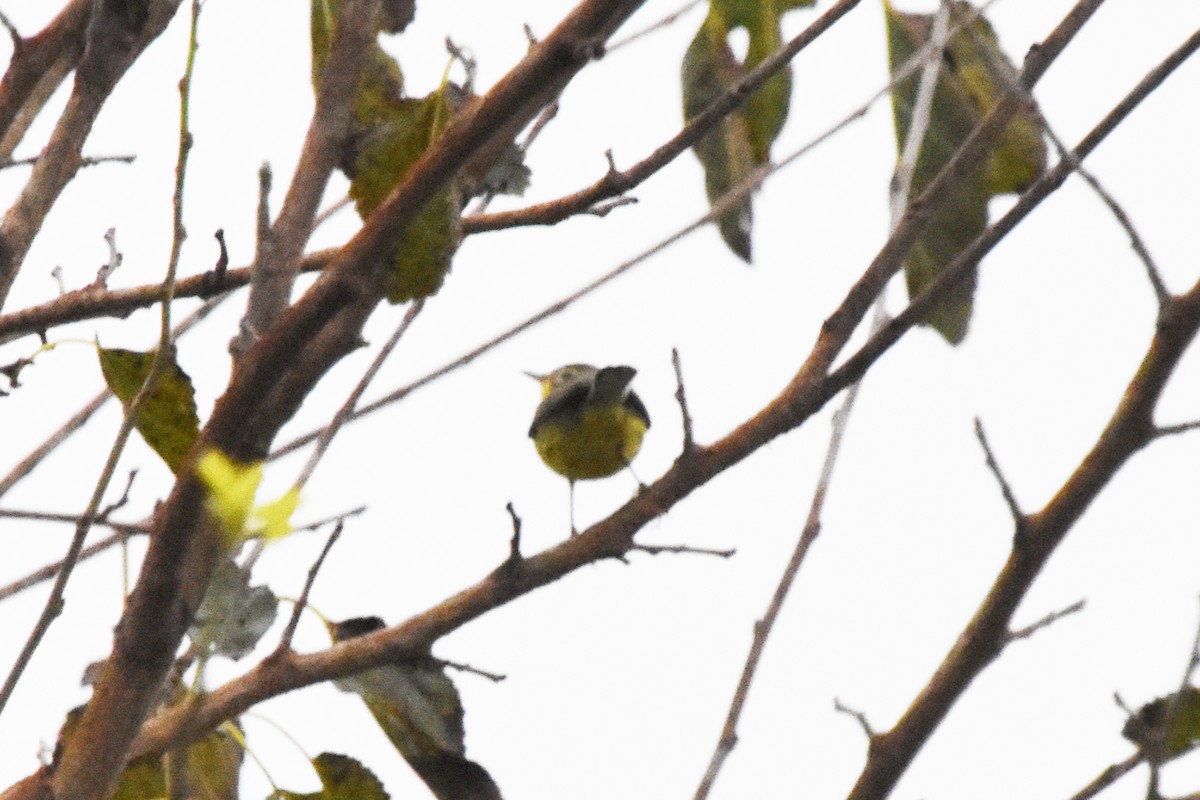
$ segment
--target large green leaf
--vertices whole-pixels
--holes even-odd
[[[1037,116],[1026,111],[1011,119],[987,157],[935,212],[904,264],[909,293],[913,298],[931,282],[988,226],[987,204],[997,194],[1023,191],[1046,167],[1046,150]],[[994,31],[983,15],[968,23],[973,10],[969,3],[957,2],[952,6],[951,25],[964,27],[950,39],[935,90],[930,120],[913,176],[910,198],[923,191],[1002,95],[1009,82],[1002,73],[1017,74],[1001,49]],[[893,74],[929,39],[933,15],[903,14],[888,4],[886,8],[889,60]],[[965,338],[972,312],[976,275],[974,270],[923,320],[954,344]],[[913,74],[896,84],[892,96],[898,150],[902,151],[912,119],[920,74]]]
[[[685,120],[690,121],[742,79],[745,75],[781,46],[780,17],[785,10],[812,4],[812,0],[710,0],[709,14],[689,46],[682,63],[683,110]],[[769,160],[770,148],[787,118],[791,88],[791,70],[786,66],[778,71],[693,147],[704,168],[707,197],[713,204]],[[724,240],[734,253],[747,261],[751,260],[752,202],[748,196],[718,218],[718,228]],[[750,40],[744,62],[738,60],[728,44],[728,34],[735,28],[745,28]]]
[[[387,117],[362,143],[355,163],[350,192],[360,216],[365,219],[405,177],[412,166],[445,128],[450,118],[451,110],[444,91],[437,91],[421,99],[402,99],[391,107]],[[389,276],[388,300],[397,303],[434,294],[440,289],[460,240],[460,217],[461,203],[456,186],[451,184],[434,195],[401,236],[392,260]]]
[[[373,669],[333,682],[342,690],[359,694],[387,737],[439,800],[501,800],[500,791],[485,769],[465,756],[464,710],[456,688],[439,663],[428,658]],[[378,630],[384,623],[377,617],[351,619],[331,626],[331,633],[336,642]]]
[[[393,103],[401,98],[403,91],[403,75],[397,62],[383,50],[377,42],[373,42],[365,57],[365,62],[357,84],[353,106],[356,130],[372,125],[385,118]],[[331,51],[341,4],[340,0],[312,0],[311,16],[312,74],[314,87],[318,85]]]
[[[172,351],[149,394],[140,405],[134,421],[135,426],[149,446],[159,454],[173,472],[177,472],[198,435],[199,425],[192,383],[176,362]],[[106,384],[128,409],[149,375],[156,351],[142,352],[98,347],[99,362]]]
[[[341,163],[351,182],[351,195],[361,218],[366,219],[404,179],[414,164],[447,126],[452,113],[447,86],[422,98],[403,98],[403,78],[399,65],[376,43],[372,43],[356,88],[353,110],[352,146]],[[427,296],[439,291],[461,238],[460,224],[461,200],[456,181],[432,196],[403,234],[390,260],[387,296],[393,304]],[[340,0],[312,0],[312,38],[314,86],[318,82],[332,46]]]

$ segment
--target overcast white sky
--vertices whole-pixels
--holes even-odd
[[[783,612],[714,798],[838,797],[857,779],[867,743],[855,721],[832,710],[837,697],[885,730],[925,682],[986,591],[1008,552],[1012,524],[972,432],[979,415],[1021,504],[1033,511],[1050,497],[1097,437],[1153,333],[1154,297],[1121,229],[1084,184],[1074,178],[985,260],[971,333],[958,350],[924,329],[910,334],[871,371],[854,414],[818,541]],[[374,613],[396,623],[480,579],[507,555],[510,500],[523,518],[527,553],[555,544],[567,534],[566,482],[543,467],[526,436],[538,389],[523,374],[575,361],[632,364],[653,424],[635,468],[649,482],[670,466],[681,444],[669,351],[679,347],[699,441],[719,438],[773,397],[798,367],[826,317],[887,237],[887,185],[895,154],[887,101],[774,179],[756,199],[755,266],[740,264],[707,228],[552,320],[343,433],[305,492],[300,522],[368,503],[328,559],[311,601],[333,619]],[[732,560],[660,555],[592,566],[463,628],[437,645],[436,655],[509,676],[498,685],[460,674],[470,750],[510,798],[691,797],[714,748],[752,634],[802,525],[828,436],[830,409],[681,503],[639,536],[641,542],[738,549]],[[1065,798],[1131,751],[1112,692],[1137,705],[1178,686],[1200,615],[1199,434],[1161,442],[1135,458],[1078,524],[1018,612],[1018,626],[1086,597],[1086,610],[1007,650],[954,709],[896,790],[896,798]],[[311,113],[306,2],[208,0],[203,12],[193,105],[195,145],[187,188],[183,275],[213,267],[213,230],[224,227],[234,265],[251,261],[258,165],[273,165],[278,209]],[[540,309],[705,213],[700,168],[689,153],[635,192],[639,205],[549,228],[475,236],[465,240],[446,285],[414,325],[367,398],[407,383]],[[114,226],[125,262],[111,286],[158,281],[169,253],[171,191],[187,18],[183,12],[116,91],[85,150],[91,155],[137,154],[137,163],[85,169],[55,207],[5,310],[45,301],[57,290],[48,272],[60,264],[69,289],[88,284],[107,255],[103,232]],[[531,201],[554,198],[597,180],[609,148],[622,168],[639,160],[680,128],[678,63],[703,14],[696,11],[669,29],[613,53],[570,84],[559,115],[533,148]],[[1197,279],[1200,63],[1186,63],[1087,163],[1128,212],[1174,290]],[[1036,95],[1059,135],[1072,144],[1200,22],[1200,5],[1189,0],[1109,0],[1045,78]],[[77,685],[82,665],[107,654],[121,602],[120,559],[115,552],[82,565],[68,592],[67,605],[0,721],[0,786],[35,769],[38,741],[51,743],[64,712],[88,697]],[[325,685],[267,702],[244,720],[253,748],[282,787],[312,791],[317,781],[271,719],[314,755],[328,749],[363,760],[398,798],[426,792],[353,698]],[[544,35],[566,11],[566,3],[419,2],[415,24],[384,45],[400,59],[412,94],[432,90],[445,70],[445,36],[475,52],[483,89],[523,56],[526,24]],[[880,3],[866,1],[796,60],[791,118],[773,153],[784,157],[859,106],[888,80]],[[72,344],[41,358],[2,404],[3,473],[102,386],[92,349]],[[0,507],[81,511],[120,418],[112,406],[0,503]],[[179,345],[181,365],[194,377],[202,419],[228,380],[226,345],[244,305],[240,294]],[[4,520],[0,584],[62,555],[69,527]],[[1062,0],[999,0],[990,13],[1005,48],[1017,61],[1071,6]],[[304,533],[268,549],[257,576],[281,595],[296,595],[324,537]],[[144,350],[153,344],[158,312],[55,329],[52,336]],[[325,422],[374,352],[348,357],[315,392],[280,441]],[[121,463],[140,470],[127,520],[141,517],[170,486],[166,468],[137,440]],[[1159,410],[1163,424],[1200,418],[1200,362],[1186,356]],[[0,608],[0,669],[15,656],[46,596],[37,589]],[[581,528],[617,508],[635,488],[624,474],[577,491]],[[1200,787],[1196,758],[1167,768],[1164,790],[1178,794]],[[2,10],[29,34],[57,9],[9,1]],[[359,223],[345,211],[318,231],[314,248],[342,243]],[[378,345],[401,319],[402,309],[383,307],[370,322],[367,339]],[[304,462],[295,456],[268,468],[269,489],[288,486]],[[641,28],[679,5],[651,0],[625,31]],[[306,616],[296,645],[324,647],[324,631]],[[28,170],[0,172],[0,196],[11,199]],[[1142,771],[1105,796],[1144,797]],[[44,118],[17,155],[34,155],[50,129]],[[28,338],[0,348],[3,364],[35,349]],[[268,783],[248,766],[244,796],[264,796]],[[246,668],[226,661],[210,667],[211,686]],[[799,10],[786,17],[786,32],[798,32],[815,14]],[[890,308],[900,309],[904,289],[892,286]]]

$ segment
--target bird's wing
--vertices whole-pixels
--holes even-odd
[[[534,437],[538,429],[551,418],[577,414],[588,401],[590,390],[590,384],[583,382],[579,382],[551,392],[539,405],[537,409],[529,431],[530,438]]]

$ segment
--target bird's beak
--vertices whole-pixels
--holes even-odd
[[[523,371],[523,375],[524,374],[533,379],[539,382],[544,381],[546,376],[541,375],[527,371]]]

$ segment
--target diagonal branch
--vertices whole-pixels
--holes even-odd
[[[252,346],[259,332],[267,330],[288,306],[296,276],[299,272],[304,248],[312,231],[319,203],[332,172],[346,145],[350,132],[350,109],[363,63],[378,29],[379,0],[347,0],[341,7],[331,52],[321,76],[314,112],[295,173],[276,223],[260,236],[258,252],[252,269],[252,285],[246,313],[239,336],[230,346],[234,355],[239,356]]]

